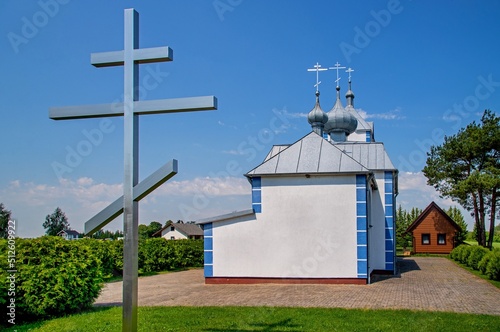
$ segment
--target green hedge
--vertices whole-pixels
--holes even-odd
[[[46,236],[36,239],[15,239],[16,262],[15,266],[17,273],[10,273],[16,278],[12,283],[6,280],[9,267],[3,254],[1,258],[2,272],[1,301],[2,305],[15,299],[15,315],[16,323],[31,319],[52,317],[81,311],[90,308],[98,296],[103,286],[101,262],[90,247],[85,243],[78,241],[68,241],[59,237]],[[0,245],[0,252],[4,252],[8,245],[6,240],[1,240]],[[7,289],[14,291],[16,295],[8,294]],[[1,321],[5,323],[9,316],[4,316]]]
[[[143,273],[169,270],[173,270],[190,267],[199,267],[203,266],[203,240],[167,240],[163,238],[155,238],[142,241],[139,246],[139,270]]]
[[[9,244],[7,240],[0,239],[0,305],[5,308],[11,298],[15,298],[15,313],[16,323],[32,319],[48,318],[81,311],[90,308],[98,296],[103,286],[103,280],[122,275],[123,267],[123,240],[105,241],[94,239],[83,239],[76,241],[69,241],[56,236],[46,236],[35,239],[15,239],[15,269],[15,296],[9,296],[10,284],[8,277],[8,256]],[[182,240],[168,241],[162,238],[139,241],[139,273],[153,272],[203,266],[203,240]],[[0,321],[5,324],[10,317],[4,315]]]
[[[496,248],[491,251],[483,247],[475,245],[461,245],[453,249],[450,254],[450,258],[468,266],[473,269],[479,271],[490,279],[500,281],[500,249]]]

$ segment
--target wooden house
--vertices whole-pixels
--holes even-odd
[[[424,253],[449,254],[456,244],[455,238],[457,233],[461,230],[460,226],[455,223],[436,203],[432,202],[427,207],[415,220],[408,228],[406,232],[412,234],[413,238],[413,253]]]

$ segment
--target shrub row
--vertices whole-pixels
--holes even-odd
[[[500,281],[500,249],[496,248],[491,251],[481,246],[475,245],[464,245],[457,246],[450,254],[450,257],[454,260],[466,265],[475,270],[479,271],[490,279]]]
[[[16,323],[28,320],[53,317],[85,310],[92,306],[103,286],[103,280],[122,275],[123,267],[123,241],[105,241],[93,239],[84,239],[76,241],[68,241],[59,237],[46,236],[35,239],[15,239],[15,273],[8,273],[14,268],[9,266],[8,255],[9,249],[7,240],[0,239],[0,306],[4,307],[10,304],[11,298],[15,299],[15,311]],[[144,240],[139,243],[139,273],[151,272],[203,266],[203,240],[182,240],[168,241],[162,238]],[[5,324],[10,317],[4,315],[0,321]],[[12,274],[15,279],[7,278]]]
[[[139,260],[138,264],[140,272],[145,273],[150,272],[180,269],[190,267],[199,267],[203,266],[203,240],[172,240],[168,241],[163,238],[154,238],[145,240],[140,243],[138,252]]]

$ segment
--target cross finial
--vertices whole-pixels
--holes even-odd
[[[329,69],[325,68],[322,68],[320,64],[317,61],[316,65],[312,66],[315,67],[306,70],[311,72],[314,71],[316,72],[316,84],[313,86],[316,87],[316,92],[320,91],[319,90],[319,83],[320,85],[321,81],[319,81],[319,71],[325,71]]]
[[[339,69],[344,69],[347,67],[341,67],[341,66],[338,62],[338,60],[335,65],[333,66],[335,67],[329,67],[329,69],[335,69],[336,71],[336,76],[337,78],[335,82],[336,82],[338,88],[339,84],[340,83],[338,83],[340,79],[339,74]]]
[[[351,72],[355,71],[350,67],[345,71],[348,73],[348,79],[350,83],[351,81]]]

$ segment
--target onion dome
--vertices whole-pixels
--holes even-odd
[[[319,101],[319,95],[320,95],[319,91],[316,91],[316,102],[314,107],[309,113],[307,117],[308,119],[309,124],[311,124],[312,130],[321,136],[323,135],[323,131],[325,123],[328,121],[328,117],[326,113],[321,109]]]
[[[342,142],[346,141],[347,136],[355,131],[357,126],[357,120],[354,115],[344,109],[340,100],[340,87],[338,86],[336,87],[337,93],[337,99],[335,104],[333,108],[327,113],[328,117],[328,121],[325,125],[325,131],[330,134],[331,141]]]
[[[347,101],[347,105],[346,108],[350,107],[354,107],[353,102],[355,96],[351,89],[351,82],[349,79],[348,86],[348,90],[345,96]]]

